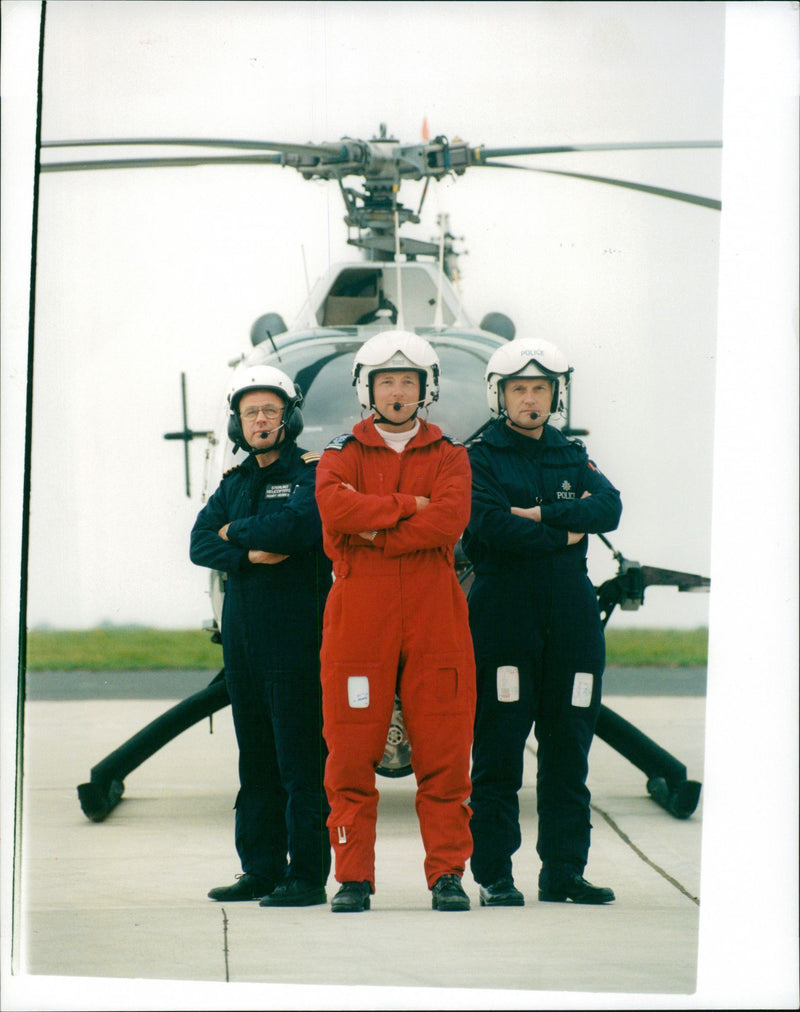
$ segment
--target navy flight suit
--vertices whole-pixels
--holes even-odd
[[[533,724],[537,742],[537,805],[539,820],[537,850],[544,866],[583,873],[590,845],[590,794],[587,787],[588,755],[598,714],[605,657],[604,635],[595,591],[586,572],[587,537],[568,547],[567,532],[605,532],[616,528],[622,511],[619,493],[597,469],[580,441],[568,439],[547,423],[539,440],[514,433],[501,418],[494,420],[468,447],[473,476],[472,514],[462,543],[475,571],[469,594],[470,623],[476,656],[478,697],[473,750],[472,831],[474,848],[470,866],[477,883],[488,886],[512,874],[511,856],[521,845],[518,792],[522,784],[524,749]],[[514,515],[509,508],[541,506],[542,523]]]
[[[330,870],[331,854],[326,821],[329,810],[323,784],[326,751],[321,732],[320,644],[323,611],[331,582],[331,564],[322,549],[322,532],[314,494],[317,455],[284,443],[277,461],[260,468],[253,456],[225,474],[219,486],[199,514],[191,534],[191,561],[227,573],[221,628],[225,674],[239,750],[240,789],[236,801],[235,840],[243,871],[276,882],[293,878],[324,887]],[[251,548],[290,556],[277,564],[251,563],[248,558]],[[226,542],[217,533],[230,522]]]

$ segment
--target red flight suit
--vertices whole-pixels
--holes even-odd
[[[370,416],[327,446],[317,467],[316,495],[323,526],[323,548],[332,561],[335,578],[325,607],[321,656],[324,734],[329,751],[324,782],[331,809],[328,820],[338,882],[368,881],[375,890],[375,846],[378,799],[375,770],[383,756],[396,692],[400,696],[417,785],[416,808],[426,855],[424,868],[429,889],[445,873],[462,874],[471,852],[469,768],[475,705],[475,665],[465,597],[454,571],[454,547],[470,518],[471,472],[466,448],[444,436],[438,427],[425,421],[401,454],[388,447]],[[427,496],[431,503],[418,512],[415,496]],[[374,530],[378,532],[372,543],[359,535]]]

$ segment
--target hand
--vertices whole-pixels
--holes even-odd
[[[251,563],[272,565],[280,563],[289,557],[290,555],[258,550],[248,550],[248,558]]]
[[[416,508],[417,512],[422,511],[430,502],[430,498],[423,496],[415,496],[416,502]]]
[[[373,542],[377,534],[377,530],[367,531],[359,532],[359,537],[360,537],[371,542]]]
[[[533,507],[524,508],[516,507],[511,507],[510,512],[515,515],[529,519],[538,522],[542,522],[541,509],[538,505]]]
[[[218,534],[223,540],[228,541],[227,533],[230,523],[226,523],[223,527],[219,529]]]

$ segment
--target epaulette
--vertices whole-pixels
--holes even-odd
[[[488,419],[468,438],[465,444],[468,450],[473,446],[483,442],[483,438],[487,431],[493,430],[493,419]]]
[[[326,450],[330,449],[341,450],[348,441],[355,438],[352,433],[343,433],[333,438],[324,448]]]
[[[306,465],[310,465],[319,461],[321,457],[320,453],[312,451],[307,451],[301,455],[301,459]]]
[[[242,462],[235,464],[229,469],[223,473],[222,477],[225,478],[241,467]]]

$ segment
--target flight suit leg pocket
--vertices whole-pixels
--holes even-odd
[[[388,717],[391,712],[394,698],[394,685],[389,686],[388,697],[383,682],[381,668],[377,665],[362,664],[357,662],[335,664],[332,678],[328,684],[323,687],[323,692],[332,690],[334,699],[333,711],[337,722],[349,724],[370,724]]]
[[[518,702],[520,698],[520,682],[519,669],[513,665],[498,665],[496,672],[497,700],[501,703],[509,703]]]
[[[425,676],[422,681],[428,710],[431,714],[442,714],[446,715],[467,710],[474,699],[474,675],[471,686],[458,656],[444,654],[430,656]]]
[[[593,697],[594,681],[594,675],[589,672],[583,672],[579,671],[574,674],[571,702],[571,706],[579,708],[588,709],[591,705]]]

